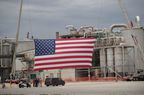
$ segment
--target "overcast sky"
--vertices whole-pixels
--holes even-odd
[[[59,32],[62,34],[66,33],[66,29],[65,29],[67,25],[72,25],[78,28],[81,26],[94,26],[97,28],[109,28],[110,25],[120,23],[126,23],[126,21],[118,4],[118,0],[23,0],[23,7],[21,20],[20,35],[20,39],[24,39],[26,37],[26,33],[28,32],[36,38],[55,38],[55,32]],[[20,4],[20,0],[0,0],[0,37],[15,37],[16,33],[19,9]],[[136,15],[140,16],[142,27],[144,24],[144,11],[143,13],[144,7],[144,0],[123,0],[124,5],[128,12],[128,14],[130,18],[130,20],[134,20]]]

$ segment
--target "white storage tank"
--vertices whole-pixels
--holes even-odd
[[[102,49],[100,49],[100,60],[101,72],[103,75],[103,76],[107,76],[105,75],[106,73],[106,65],[107,67],[106,62],[106,52],[104,48]]]
[[[144,59],[144,30],[141,28],[134,28],[131,30],[124,30],[123,29],[122,34],[125,40],[126,44],[126,45],[130,46],[134,46],[135,50],[135,65],[136,69],[143,69],[144,67],[143,61]],[[131,63],[133,63],[132,61]]]
[[[122,33],[123,36],[127,45],[129,45],[134,46],[136,41],[137,44],[137,42],[142,45],[143,45],[142,48],[143,46],[143,50],[144,48],[144,30],[139,28],[135,28],[130,30],[126,29],[128,30],[123,30]]]
[[[123,70],[125,75],[130,73],[134,72],[134,54],[133,56],[134,52],[133,54],[133,48],[126,48],[125,46],[124,51],[124,57],[123,61],[124,59]]]
[[[4,55],[10,55],[11,51],[10,52],[11,48],[9,43],[5,43],[4,45],[3,43],[2,50],[3,50],[2,53]],[[11,61],[11,58],[3,58],[2,61],[2,66],[6,67],[10,67],[11,63],[10,65]]]
[[[119,74],[123,76],[125,76],[127,74],[132,72],[132,70],[129,70],[133,68],[132,65],[133,67],[133,63],[129,62],[129,57],[132,61],[132,56],[131,59],[129,54],[130,50],[128,53],[128,48],[126,47],[116,47],[115,50],[115,71]]]
[[[109,75],[109,76],[113,76],[114,70],[114,64],[113,66],[114,62],[114,61],[113,57],[114,59],[113,52],[113,48],[108,48],[107,51],[107,65],[109,69],[108,68],[109,73],[108,71]]]
[[[123,72],[122,69],[123,62],[121,61],[123,61],[122,56],[123,58],[122,49],[121,47],[116,47],[115,50],[115,55],[114,53],[115,57],[115,71],[119,73],[120,74]]]

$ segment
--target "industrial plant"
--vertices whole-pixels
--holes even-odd
[[[72,81],[87,80],[99,78],[114,77],[126,77],[131,74],[135,73],[138,70],[143,70],[144,68],[144,30],[142,26],[141,27],[140,22],[138,18],[137,17],[135,23],[132,24],[134,25],[120,24],[114,24],[112,25],[108,28],[100,29],[93,26],[83,26],[79,28],[77,28],[72,25],[70,25],[66,26],[67,32],[66,34],[61,34],[58,32],[56,32],[56,38],[59,39],[63,38],[67,39],[74,38],[88,38],[92,37],[96,39],[95,45],[94,48],[92,66],[91,68],[78,68],[60,69],[50,70],[36,71],[38,72],[33,71],[34,61],[34,56],[35,50],[33,38],[29,38],[27,35],[27,39],[23,41],[18,41],[18,46],[16,52],[16,57],[15,68],[13,68],[12,63],[13,65],[13,57],[14,49],[16,45],[15,40],[17,39],[10,38],[4,37],[6,38],[0,38],[0,76],[3,81],[7,79],[10,79],[10,76],[12,69],[16,69],[15,70],[15,77],[13,78],[18,79],[24,77],[28,78],[33,79],[37,77],[40,78],[45,79],[46,75],[52,78],[55,77],[60,77],[68,81]]]

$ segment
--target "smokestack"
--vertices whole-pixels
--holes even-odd
[[[29,34],[31,33],[27,32],[27,34],[26,38],[29,39]]]
[[[56,39],[60,38],[59,37],[59,32],[56,32]]]
[[[140,25],[140,18],[141,17],[137,16],[135,18],[136,27],[138,28],[142,27]]]

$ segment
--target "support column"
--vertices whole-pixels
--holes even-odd
[[[90,68],[88,68],[88,77],[90,81],[90,76],[91,78],[90,73]]]
[[[124,50],[124,46],[122,46],[122,75],[124,78],[124,62],[125,58],[123,57],[125,57],[124,52],[125,54]]]

